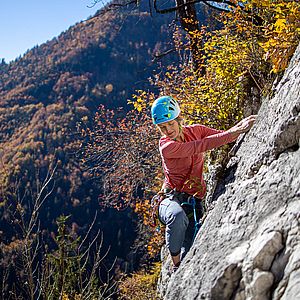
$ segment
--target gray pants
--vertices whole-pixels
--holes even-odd
[[[189,222],[189,220],[185,212],[181,206],[179,201],[175,196],[171,194],[167,194],[167,197],[160,203],[159,210],[159,217],[162,222],[166,225],[165,236],[166,244],[172,256],[177,256],[175,255],[181,254],[181,260],[192,245],[193,240],[194,228],[194,221]]]

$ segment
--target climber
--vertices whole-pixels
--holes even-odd
[[[183,126],[183,120],[180,114],[180,108],[176,100],[170,96],[162,96],[154,101],[151,109],[152,121],[158,128],[162,136],[159,142],[159,148],[165,177],[160,193],[159,191],[158,216],[159,220],[166,226],[165,233],[166,244],[171,256],[173,264],[173,272],[178,268],[182,259],[189,249],[193,241],[192,235],[193,229],[193,222],[189,220],[189,215],[195,215],[191,210],[191,206],[186,204],[191,203],[191,200],[195,200],[194,210],[196,210],[198,220],[203,216],[205,209],[203,202],[206,191],[206,185],[203,178],[203,174],[204,152],[234,141],[240,134],[248,131],[252,126],[256,118],[255,114],[244,119],[227,131],[212,129],[199,124],[188,126]]]

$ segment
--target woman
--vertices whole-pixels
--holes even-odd
[[[204,211],[202,204],[206,191],[206,186],[203,177],[204,152],[234,141],[240,134],[248,131],[252,126],[255,120],[256,116],[250,116],[242,120],[238,124],[226,131],[212,129],[199,124],[188,126],[183,126],[179,106],[176,100],[169,96],[164,96],[155,100],[152,106],[151,111],[153,123],[157,126],[160,131],[162,136],[159,142],[159,146],[165,178],[163,185],[162,190],[159,194],[163,194],[163,199],[159,205],[159,218],[166,226],[165,238],[167,247],[171,255],[175,271],[180,264],[181,260],[191,245],[192,241],[189,232],[193,222],[189,222],[187,210],[183,208],[183,204],[188,202],[193,197],[196,201],[196,206],[200,208],[200,216]]]

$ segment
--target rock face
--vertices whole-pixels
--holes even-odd
[[[251,131],[244,136],[239,148],[228,164],[229,175],[226,179],[226,185],[222,194],[218,196],[214,209],[210,212],[193,245],[177,272],[171,276],[166,292],[162,289],[164,299],[182,299],[243,300],[286,299],[293,300],[300,299],[300,126],[300,46],[299,46],[283,78],[276,88],[274,97],[264,101],[259,111],[257,120]]]

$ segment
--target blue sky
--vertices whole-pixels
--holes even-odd
[[[33,47],[49,40],[58,35],[76,23],[83,20],[92,15],[104,5],[101,1],[92,8],[87,8],[92,5],[95,0],[14,0],[0,0],[0,59],[4,58],[6,62],[13,60]]]

